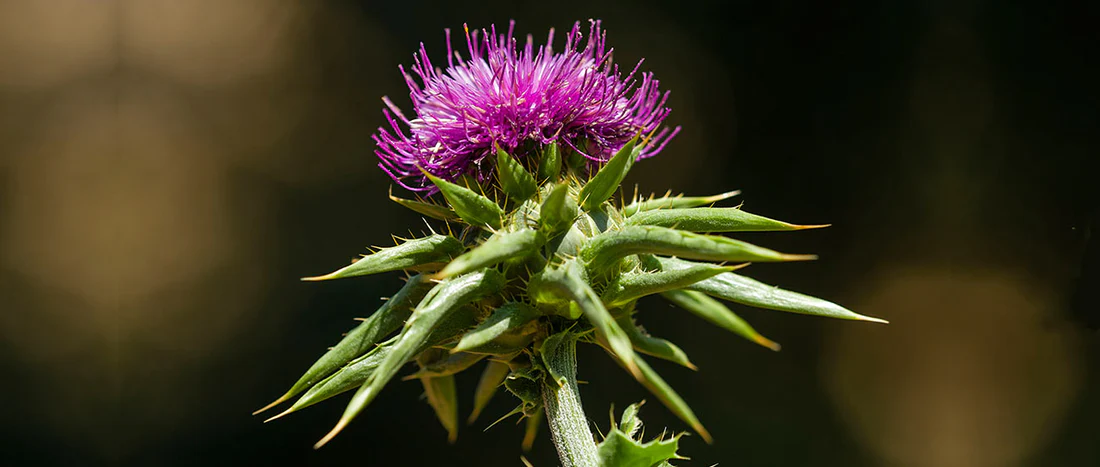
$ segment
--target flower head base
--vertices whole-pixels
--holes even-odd
[[[592,166],[606,161],[636,135],[642,134],[645,142],[638,153],[638,159],[656,155],[679,130],[660,127],[671,109],[664,107],[669,93],[660,91],[652,73],[639,73],[640,61],[625,77],[612,62],[612,49],[606,48],[606,35],[598,21],[591,21],[586,42],[578,21],[566,37],[564,50],[558,54],[553,51],[554,30],[550,31],[545,45],[536,48],[530,34],[521,49],[513,35],[514,21],[505,34],[498,34],[495,27],[480,32],[465,30],[469,59],[452,49],[447,29],[447,70],[434,68],[422,43],[412,69],[422,84],[402,67],[416,115],[410,120],[386,97],[388,129],[382,126],[374,136],[381,167],[401,186],[416,191],[435,190],[420,169],[449,181],[468,174],[483,180],[491,173],[482,163],[495,152],[494,145],[522,158],[525,149],[555,143],[586,158]]]

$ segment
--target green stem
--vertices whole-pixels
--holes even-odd
[[[599,463],[596,445],[580,400],[576,377],[576,357],[575,340],[567,339],[547,364],[553,366],[554,372],[562,377],[559,381],[549,375],[543,380],[542,397],[546,412],[552,440],[557,448],[563,467],[597,467]]]

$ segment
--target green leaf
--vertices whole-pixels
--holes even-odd
[[[354,360],[323,380],[315,384],[292,405],[288,410],[267,420],[270,421],[300,410],[360,386],[372,375],[379,365],[391,352],[396,338],[382,344],[366,354]]]
[[[760,308],[841,319],[887,323],[887,321],[858,314],[832,302],[765,284],[750,278],[732,273],[724,273],[692,285],[686,288],[729,301]],[[695,263],[673,258],[657,258],[664,271],[690,267]]]
[[[636,201],[624,207],[621,211],[623,215],[628,217],[640,212],[661,209],[691,208],[709,205],[729,198],[740,194],[740,190],[737,190],[710,196],[698,197],[686,197],[682,195],[672,196],[667,195],[663,197]]]
[[[622,306],[646,296],[670,290],[678,289],[725,272],[731,271],[744,266],[720,266],[711,264],[697,263],[695,267],[652,272],[632,272],[619,275],[608,284],[601,298],[605,305],[610,308]]]
[[[682,308],[712,323],[743,337],[748,340],[768,348],[774,351],[780,351],[781,345],[761,335],[750,325],[720,302],[703,293],[689,290],[676,290],[662,293],[663,297]]]
[[[353,396],[336,427],[314,447],[319,447],[329,441],[366,407],[397,372],[401,366],[410,360],[426,342],[435,327],[449,315],[463,306],[476,300],[500,291],[505,283],[504,277],[497,271],[489,269],[445,280],[431,290],[416,308],[404,327],[392,351],[381,363],[369,379]]]
[[[464,221],[471,225],[482,227],[486,226],[493,229],[499,229],[504,212],[498,204],[486,197],[458,184],[449,182],[422,170],[426,177],[437,187],[456,214]]]
[[[536,320],[541,314],[533,306],[519,302],[509,302],[496,309],[486,320],[474,329],[466,333],[455,347],[454,351],[465,351],[477,353],[505,354],[520,350],[533,340],[535,332],[538,328]]]
[[[631,405],[624,414],[622,424],[617,427],[613,424],[606,438],[599,444],[598,449],[600,467],[653,467],[661,465],[667,465],[667,460],[684,459],[677,454],[679,435],[666,439],[656,439],[644,444],[634,435],[640,429],[641,423],[636,417],[637,405]]]
[[[619,187],[635,161],[637,157],[635,150],[638,137],[637,135],[613,156],[580,191],[579,198],[583,207],[587,211],[593,210],[611,197]]]
[[[404,380],[409,380],[426,377],[437,377],[457,374],[469,368],[486,357],[484,354],[477,354],[462,352],[443,354],[442,358],[426,360],[422,363],[419,370],[413,374],[405,377]]]
[[[300,410],[342,393],[362,386],[392,351],[399,337],[395,337],[349,363],[325,379],[315,384],[293,404],[292,408],[266,421],[270,421]],[[447,317],[432,331],[431,336],[413,353],[418,354],[434,346],[450,340],[475,323],[475,308],[466,306]]]
[[[389,195],[389,199],[405,207],[418,213],[438,220],[449,221],[460,219],[456,213],[448,207],[419,200],[413,200],[400,198],[393,195],[391,190]]]
[[[497,171],[500,187],[511,200],[518,203],[530,198],[537,190],[537,186],[533,177],[523,166],[520,162],[502,149],[497,146]]]
[[[726,237],[699,234],[662,227],[650,226],[628,226],[618,230],[610,230],[593,237],[581,252],[581,257],[587,265],[590,271],[603,271],[615,264],[620,259],[629,255],[642,253],[657,254],[702,260],[740,262],[766,262],[812,260],[817,256],[785,254]]]
[[[698,369],[690,360],[684,351],[669,341],[648,335],[641,327],[636,324],[631,316],[625,315],[617,319],[618,324],[628,335],[635,349],[639,352],[673,362],[693,370]]]
[[[502,384],[511,370],[507,364],[496,361],[489,361],[482,373],[475,391],[474,402],[474,406],[467,423],[472,424],[479,416]]]
[[[635,378],[654,395],[679,418],[686,423],[708,443],[711,443],[713,439],[709,433],[698,420],[694,413],[678,394],[652,369],[644,359],[637,357],[633,360],[639,370],[639,375]],[[600,345],[610,352],[619,364],[625,366],[625,363],[612,352],[601,341]]]
[[[827,225],[795,225],[745,212],[738,208],[695,208],[691,209],[664,209],[641,212],[628,218],[627,224],[660,226],[695,232],[731,232],[754,231],[784,231],[808,229],[827,227]]]
[[[549,296],[570,301],[586,316],[599,335],[608,341],[611,349],[625,363],[626,367],[632,374],[637,375],[637,370],[631,363],[635,357],[629,337],[619,326],[596,294],[588,284],[584,270],[575,259],[569,259],[557,268],[548,267],[533,277],[529,283],[529,291],[536,300]]]
[[[303,281],[318,281],[361,276],[406,269],[431,268],[449,261],[466,249],[460,241],[451,236],[435,234],[427,237],[409,240],[397,246],[379,249],[379,251],[363,257],[348,266],[326,275],[302,278]]]
[[[562,165],[562,157],[561,152],[557,143],[553,142],[546,147],[539,162],[538,171],[538,175],[541,180],[556,180],[560,173]]]
[[[580,213],[575,201],[569,194],[569,185],[564,183],[556,186],[546,197],[543,201],[540,213],[540,229],[550,237],[570,227]]]
[[[521,257],[538,250],[546,241],[546,237],[539,231],[528,228],[523,228],[513,232],[500,231],[493,234],[482,244],[454,259],[437,274],[436,278],[442,279],[459,275],[486,267],[494,266],[509,259]]]
[[[533,368],[524,368],[513,371],[506,377],[504,385],[508,392],[522,401],[522,412],[525,414],[541,404],[542,400],[541,390],[542,372]]]
[[[457,439],[459,426],[458,419],[458,403],[454,375],[434,377],[422,377],[420,380],[425,390],[425,394],[428,402],[435,412],[440,422],[448,433],[448,442],[453,444]]]
[[[338,343],[313,364],[285,394],[274,402],[253,414],[257,414],[293,397],[354,359],[373,349],[376,343],[382,338],[400,328],[412,312],[412,308],[417,304],[434,285],[422,275],[413,276],[390,300],[383,303],[379,309],[350,332]]]

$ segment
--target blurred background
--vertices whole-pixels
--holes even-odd
[[[385,199],[390,180],[376,167],[370,135],[382,121],[381,95],[410,107],[398,70],[423,40],[433,57],[443,58],[443,28],[482,27],[515,19],[520,34],[566,29],[576,20],[602,18],[620,64],[642,59],[672,93],[670,123],[685,128],[662,155],[636,166],[630,180],[645,192],[671,189],[701,195],[742,188],[746,209],[795,223],[833,223],[830,229],[749,238],[782,251],[820,253],[816,263],[752,266],[757,279],[839,302],[861,313],[890,319],[889,327],[735,308],[784,349],[771,353],[654,300],[641,305],[641,321],[655,334],[681,344],[702,371],[653,363],[692,405],[718,441],[713,446],[688,436],[681,449],[699,466],[1100,466],[1100,366],[1098,248],[1100,125],[1095,2],[690,2],[598,0],[452,2],[237,0],[0,0],[0,388],[0,465],[520,465],[522,429],[506,423],[484,432],[485,423],[514,406],[502,396],[450,446],[415,383],[395,383],[343,434],[319,452],[310,447],[340,416],[343,398],[268,424],[249,414],[283,392],[321,353],[400,285],[396,275],[328,283],[301,283],[296,278],[326,272],[394,233],[425,230],[423,221]],[[585,403],[601,431],[607,429],[606,411],[649,396],[600,351],[581,350]],[[686,428],[653,400],[642,411],[651,431]],[[528,457],[538,467],[557,464],[545,433]],[[471,397],[477,374],[458,379],[464,404]]]

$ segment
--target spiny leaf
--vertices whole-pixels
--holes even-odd
[[[538,167],[538,175],[541,180],[556,180],[561,171],[562,163],[562,156],[557,143],[553,142],[544,149]]]
[[[695,232],[730,232],[753,231],[786,231],[827,227],[827,225],[795,225],[746,212],[738,208],[693,208],[691,209],[661,209],[637,213],[628,219],[627,224],[660,226]]]
[[[448,433],[448,442],[453,444],[457,439],[459,426],[458,419],[458,403],[454,375],[433,377],[422,377],[420,380],[425,390],[425,394],[429,404],[433,409],[441,423]]]
[[[629,255],[643,253],[657,254],[703,260],[741,262],[766,262],[812,260],[817,256],[785,254],[726,237],[699,234],[662,227],[650,226],[628,226],[618,230],[610,230],[593,237],[581,252],[581,257],[586,263],[590,271],[602,271],[613,265],[620,259]]]
[[[379,365],[389,354],[392,350],[394,339],[377,347],[370,352],[352,361],[328,377],[315,384],[292,405],[289,409],[265,421],[270,421],[300,410],[360,386],[372,375]]]
[[[328,442],[366,407],[397,372],[402,365],[407,362],[415,355],[431,334],[432,330],[447,316],[464,305],[493,293],[499,292],[505,283],[504,277],[497,271],[489,269],[445,280],[431,290],[416,308],[404,327],[390,354],[383,360],[367,382],[363,384],[352,398],[336,427],[314,446],[319,447]]]
[[[473,409],[467,422],[469,424],[473,423],[484,409],[502,384],[511,370],[507,364],[495,361],[489,361],[482,373],[475,391],[474,402]]]
[[[710,196],[696,197],[687,197],[682,195],[672,196],[667,196],[646,200],[636,201],[624,207],[621,211],[623,215],[628,217],[640,212],[661,209],[691,208],[709,205],[729,198],[740,194],[740,190],[737,190]]]
[[[697,263],[696,267],[652,272],[632,272],[619,275],[608,284],[601,298],[607,307],[612,308],[624,305],[646,296],[669,290],[678,289],[725,272],[736,270],[745,265],[731,266],[720,266],[711,264]]]
[[[620,185],[636,159],[635,148],[638,138],[637,134],[617,152],[581,190],[579,197],[581,204],[587,212],[593,210],[613,195]]]
[[[684,351],[674,344],[667,340],[651,336],[646,333],[636,324],[631,316],[625,315],[617,319],[618,324],[628,335],[635,349],[640,352],[673,362],[693,370],[698,369],[690,360]]]
[[[437,274],[436,278],[442,279],[455,276],[486,267],[494,266],[509,259],[525,256],[541,247],[546,241],[546,237],[540,231],[528,228],[522,228],[513,232],[496,232],[482,244],[454,259]]]
[[[637,370],[631,363],[635,357],[628,335],[620,328],[599,298],[589,285],[583,267],[574,259],[569,259],[557,268],[548,267],[532,278],[529,284],[529,293],[537,300],[548,295],[570,301],[587,317],[589,322],[595,327],[597,334],[607,339],[613,352],[622,359],[631,373],[637,375]]]
[[[712,438],[708,431],[704,428],[688,405],[683,400],[648,364],[644,359],[637,357],[633,360],[639,370],[639,375],[635,378],[653,394],[678,417],[686,423],[708,443],[712,442]],[[625,366],[625,362],[608,349],[606,342],[596,341],[611,354],[619,364]]]
[[[530,326],[541,314],[533,307],[523,302],[509,302],[498,308],[482,323],[474,329],[466,333],[455,347],[454,351],[467,351],[481,353],[494,353],[498,354],[504,349],[499,347],[522,347],[531,341],[537,326]],[[512,341],[510,346],[508,341],[493,346],[497,340]]]
[[[569,185],[564,183],[556,186],[546,197],[543,201],[540,212],[540,229],[549,236],[557,233],[571,226],[579,214],[577,204],[569,194]]]
[[[389,195],[389,199],[405,207],[418,213],[438,220],[449,221],[460,219],[456,213],[448,207],[419,200],[413,200],[400,198],[393,195],[391,190]]]
[[[531,197],[537,191],[537,185],[533,177],[524,167],[519,161],[499,147],[497,147],[497,171],[500,187],[513,202],[519,203]]]
[[[361,258],[348,266],[326,275],[302,278],[303,281],[318,281],[368,275],[373,274],[420,267],[448,262],[455,256],[461,253],[465,248],[460,241],[451,236],[435,234],[427,237],[409,240],[399,245],[393,247],[383,248],[376,252]]]
[[[712,323],[730,331],[751,341],[775,351],[780,351],[781,345],[761,335],[750,325],[720,302],[703,293],[689,290],[676,290],[662,293],[663,297],[682,308]]]
[[[315,384],[293,404],[292,408],[266,421],[270,421],[297,411],[342,393],[362,386],[371,376],[382,362],[392,351],[399,337],[395,337],[349,363],[325,379]],[[431,347],[450,340],[475,323],[475,308],[466,306],[457,312],[450,314],[433,330],[430,336],[413,354],[419,354]]]
[[[465,187],[449,182],[422,170],[425,175],[440,191],[456,214],[464,221],[475,226],[487,226],[493,229],[499,229],[504,212],[498,204],[488,198]]]
[[[621,431],[632,439],[637,439],[636,436],[641,432],[642,424],[640,419],[637,415],[644,400],[638,403],[631,404],[624,410],[619,423],[615,426],[613,410],[611,414],[611,419],[612,427]]]
[[[841,319],[887,323],[887,321],[858,314],[832,302],[765,284],[750,278],[732,273],[724,273],[692,285],[686,288],[729,301],[760,308]],[[674,258],[661,258],[657,258],[664,270],[690,267],[694,263]]]
[[[632,415],[628,420],[628,414],[624,413],[622,425],[617,427],[613,425],[607,436],[598,446],[598,450],[601,467],[654,467],[660,465],[667,465],[667,460],[684,459],[677,454],[679,435],[666,439],[657,439],[644,443],[633,435],[641,423]],[[632,408],[636,411],[636,405],[632,405],[628,410]]]
[[[413,277],[389,300],[367,319],[347,334],[342,340],[315,362],[283,396],[254,414],[262,412],[302,392],[313,384],[349,362],[371,350],[380,339],[401,327],[411,313],[413,308],[434,285],[421,274]]]
[[[463,371],[469,368],[486,357],[484,354],[477,354],[462,352],[443,354],[442,358],[429,360],[424,361],[417,372],[403,378],[404,380],[408,380],[427,377],[435,377],[453,375]]]
[[[541,403],[541,391],[539,387],[541,379],[541,372],[533,368],[525,368],[513,371],[506,377],[504,385],[508,391],[525,403],[532,404],[536,404]]]

